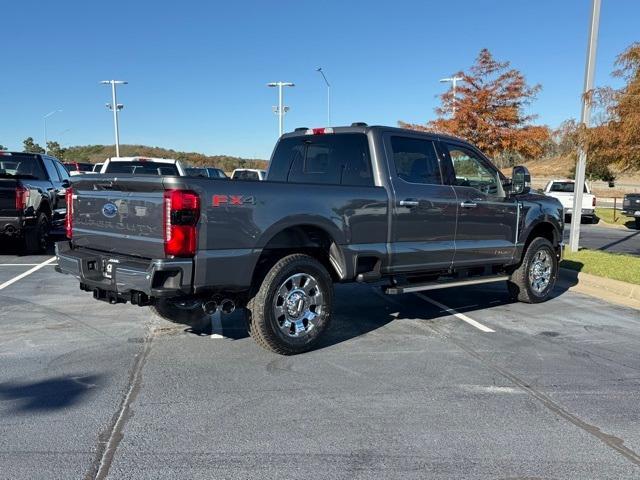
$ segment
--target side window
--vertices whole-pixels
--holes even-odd
[[[291,144],[291,167],[288,174],[287,181],[293,183],[310,183],[357,186],[373,186],[373,176],[367,138],[365,134],[334,134],[332,135],[292,137],[297,142]],[[271,170],[268,179],[273,179]]]
[[[62,180],[69,180],[70,176],[68,172],[64,166],[58,162],[54,162],[56,168],[61,179]]]
[[[451,160],[455,175],[454,185],[470,187],[474,188],[485,194],[492,195],[500,195],[502,192],[500,185],[500,179],[497,171],[491,169],[485,165],[483,161],[477,154],[470,150],[456,145],[448,144],[446,145]]]
[[[49,177],[51,181],[56,181],[54,182],[60,181],[60,178],[52,160],[44,158],[43,161]]]
[[[440,168],[437,153],[433,141],[409,137],[391,136],[391,144],[397,176],[401,179],[411,183],[426,184],[442,184]]]

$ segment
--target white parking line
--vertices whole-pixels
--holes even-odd
[[[26,266],[35,266],[42,265],[39,263],[0,263],[0,267],[7,266],[7,267]],[[51,263],[46,265],[48,265],[54,266],[58,264],[56,263]]]
[[[55,256],[37,265],[23,273],[1,284],[0,285],[0,290],[1,290],[7,287],[31,274],[45,266],[50,264],[57,259]]]
[[[453,309],[437,301],[430,298],[423,294],[419,293],[415,293],[415,295],[432,304],[461,320],[486,333],[495,333],[495,330],[492,329]]]

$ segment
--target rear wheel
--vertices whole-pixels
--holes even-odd
[[[331,277],[324,266],[314,258],[304,254],[293,254],[279,260],[268,272],[262,281],[257,291],[250,300],[247,306],[249,332],[256,342],[264,348],[279,354],[288,355],[301,353],[312,349],[330,325],[333,289]]]
[[[545,238],[537,237],[529,245],[523,257],[523,261],[513,273],[507,283],[511,296],[520,301],[527,303],[538,303],[547,300],[555,284],[558,273],[558,260],[551,242]]]
[[[45,213],[40,213],[37,218],[35,226],[25,231],[24,242],[26,253],[31,254],[43,253],[47,250],[50,227],[49,219]]]
[[[189,326],[196,330],[205,330],[210,324],[212,317],[203,310],[203,304],[202,300],[196,299],[158,299],[150,308],[155,314],[164,319],[175,323],[184,324]]]

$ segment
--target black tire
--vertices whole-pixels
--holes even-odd
[[[50,224],[49,219],[45,213],[40,213],[37,218],[35,226],[26,230],[24,236],[24,247],[27,254],[37,254],[46,252],[48,244],[48,239],[50,228]]]
[[[636,229],[640,230],[640,217],[636,217],[635,220],[635,227]]]
[[[546,238],[538,237],[533,240],[528,246],[525,252],[521,263],[516,270],[512,272],[510,279],[507,283],[510,294],[513,298],[526,303],[539,303],[547,300],[555,284],[558,274],[558,260],[552,244]],[[550,269],[548,282],[544,288],[536,289],[532,284],[534,281],[530,278],[531,268],[539,268],[534,266],[534,262],[539,252],[542,252],[541,256],[548,255]],[[537,286],[541,287],[545,284],[542,282]]]
[[[150,308],[155,314],[164,319],[174,323],[187,325],[194,329],[199,331],[206,330],[211,322],[211,316],[205,313],[202,307],[202,301],[194,299],[158,299]]]
[[[313,348],[330,325],[333,294],[332,280],[327,270],[320,262],[310,256],[302,254],[292,254],[281,259],[270,269],[250,299],[247,306],[247,321],[249,333],[260,346],[273,352],[284,355],[291,355],[305,352]],[[279,307],[283,314],[277,318],[275,313]],[[308,296],[299,292],[309,290]],[[298,333],[298,325],[301,329]]]

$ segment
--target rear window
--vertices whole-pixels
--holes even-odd
[[[280,141],[272,159],[269,175],[270,180],[285,180],[291,183],[308,183],[357,186],[370,186],[374,185],[368,142],[365,134],[355,133],[300,136],[287,138]]]
[[[574,182],[553,182],[550,188],[550,192],[573,193],[575,189],[575,185]],[[588,193],[585,184],[584,189],[584,193]]]
[[[238,180],[259,180],[259,176],[257,172],[253,171],[236,171],[233,175],[233,179]]]
[[[119,173],[139,175],[159,175],[178,176],[179,174],[178,170],[175,164],[169,164],[150,161],[138,161],[124,162],[116,161],[114,162],[110,162],[107,166],[106,173]]]
[[[38,157],[30,155],[12,154],[9,156],[4,156],[0,157],[0,178],[14,177],[18,178],[38,180],[46,180],[47,178],[46,174]]]
[[[208,177],[208,174],[205,168],[186,168],[186,173],[188,176],[197,177]]]

